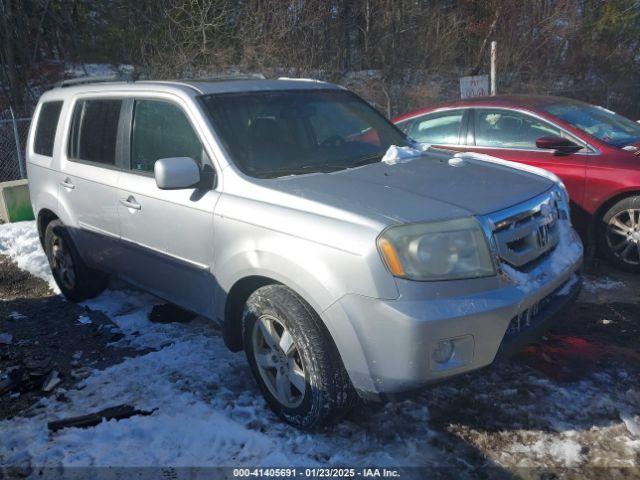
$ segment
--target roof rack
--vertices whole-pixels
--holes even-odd
[[[222,81],[245,80],[264,80],[268,78],[262,73],[240,73],[238,74],[224,74],[214,75],[203,78],[184,79],[183,81],[206,82]]]
[[[120,75],[108,76],[88,76],[69,79],[63,80],[57,83],[55,87],[62,88],[72,86],[87,84],[97,83],[120,82],[133,82],[134,80],[133,75],[121,74]]]

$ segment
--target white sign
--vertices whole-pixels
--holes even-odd
[[[483,96],[489,95],[489,79],[488,75],[480,75],[478,76],[472,76],[460,77],[460,90],[461,98],[464,99],[472,97]]]

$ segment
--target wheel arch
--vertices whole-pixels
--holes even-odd
[[[287,275],[288,270],[284,266],[285,260],[281,259],[279,263],[280,268],[270,268],[264,265],[260,268],[253,267],[239,271],[234,279],[220,278],[222,294],[218,302],[217,317],[222,320],[223,337],[227,346],[233,351],[242,350],[241,319],[242,310],[249,296],[260,287],[271,284],[281,284],[292,290],[306,302],[325,323],[321,313],[335,300],[328,290],[309,272],[305,271],[298,266]]]
[[[233,352],[244,350],[242,331],[242,312],[246,301],[252,293],[263,286],[274,284],[282,285],[290,289],[308,303],[318,316],[322,327],[335,347],[354,386],[357,379],[357,385],[363,384],[363,378],[353,376],[354,371],[368,373],[368,369],[364,353],[357,334],[343,309],[338,306],[338,302],[334,302],[324,310],[319,309],[317,302],[312,301],[308,292],[277,275],[263,274],[252,274],[238,279],[229,290],[224,300],[224,318],[222,322],[223,338],[226,346]],[[371,391],[375,390],[371,382],[367,380],[367,389]]]
[[[242,329],[241,318],[244,305],[251,294],[260,288],[267,285],[281,283],[274,279],[266,276],[258,275],[251,275],[238,279],[230,289],[225,298],[222,328],[223,337],[225,344],[231,351],[235,352],[243,350]]]
[[[640,196],[640,190],[636,189],[631,189],[618,192],[603,201],[592,216],[589,224],[588,235],[588,244],[596,251],[599,249],[597,240],[598,225],[602,218],[611,207],[623,199],[634,196]]]
[[[50,222],[59,218],[53,211],[47,208],[43,208],[38,211],[38,213],[36,221],[38,233],[41,245],[42,245],[44,249],[44,237],[46,229]]]

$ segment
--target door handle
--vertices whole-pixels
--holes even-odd
[[[120,203],[126,207],[129,208],[137,210],[141,210],[141,206],[140,204],[136,202],[135,198],[131,195],[126,199],[120,199]]]
[[[68,177],[64,180],[64,181],[60,183],[60,185],[70,190],[74,189],[75,187],[75,186]]]

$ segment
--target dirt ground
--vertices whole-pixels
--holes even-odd
[[[0,331],[7,332],[13,337],[10,344],[0,344],[0,372],[5,373],[19,385],[0,397],[0,419],[13,417],[46,396],[55,395],[55,390],[46,393],[42,388],[51,373],[56,371],[61,381],[58,385],[64,388],[71,388],[86,376],[90,368],[102,369],[120,361],[127,356],[137,355],[145,352],[109,346],[122,337],[116,326],[103,313],[90,311],[78,305],[65,301],[64,296],[52,295],[47,282],[20,269],[6,257],[0,255]],[[79,322],[80,317],[87,318],[92,322],[84,325]]]
[[[477,467],[500,467],[484,477],[581,478],[639,478],[640,456],[636,447],[630,449],[627,428],[621,412],[628,408],[640,413],[640,277],[617,271],[598,261],[591,261],[585,271],[585,286],[577,303],[537,344],[527,346],[517,357],[431,388],[404,403],[368,406],[353,413],[347,420],[380,444],[398,441],[390,432],[384,439],[379,425],[372,426],[371,419],[378,416],[420,435],[425,427],[411,418],[418,406],[428,409],[429,428],[438,432],[430,442],[464,460],[470,471]],[[41,388],[53,370],[58,372],[65,391],[72,389],[86,376],[86,369],[101,369],[146,352],[114,345],[122,336],[115,323],[103,314],[69,302],[51,294],[46,282],[19,269],[5,257],[0,257],[0,330],[13,336],[10,345],[0,344],[0,373],[15,379],[21,386],[0,396],[0,420],[30,415],[30,407],[44,397],[54,396],[57,401],[64,401],[64,393],[46,392]],[[566,465],[571,466],[571,456],[580,456],[582,468],[576,471],[562,468],[548,458],[568,458]],[[548,469],[543,477],[539,476],[538,468]],[[20,312],[22,318],[16,320],[14,312]],[[410,439],[411,431],[402,431]]]

